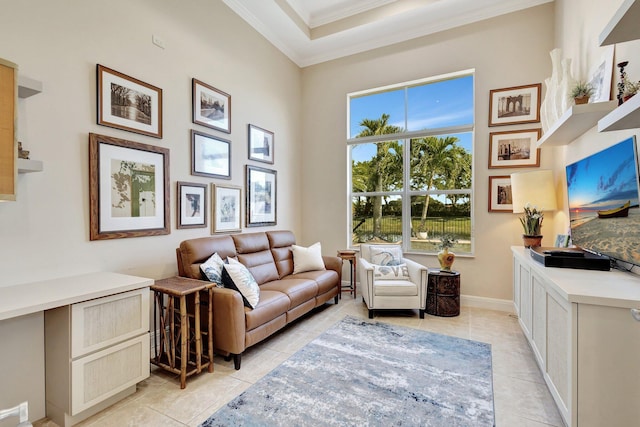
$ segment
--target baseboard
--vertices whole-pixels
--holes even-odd
[[[510,313],[515,313],[514,305],[513,301],[509,300],[498,299],[483,297],[467,295],[461,295],[460,300],[462,306],[482,308],[492,310],[502,311]]]

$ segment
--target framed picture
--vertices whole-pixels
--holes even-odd
[[[541,83],[500,89],[490,90],[489,126],[496,126],[540,122],[541,90]]]
[[[555,243],[555,247],[563,248],[567,248],[569,246],[570,240],[570,235],[564,234],[557,234]]]
[[[276,225],[277,221],[277,171],[248,165],[246,165],[246,226],[251,227],[271,225]]]
[[[98,64],[97,69],[97,124],[159,138],[162,138],[162,89],[156,87]]]
[[[212,210],[213,214],[212,229],[213,233],[241,231],[241,207],[242,203],[241,194],[241,187],[234,186],[220,185],[212,184]]]
[[[513,213],[511,184],[511,179],[509,175],[505,176],[489,176],[489,197],[488,212],[506,212]]]
[[[193,107],[193,122],[225,133],[231,133],[231,96],[228,94],[194,78],[193,77],[192,82],[193,89],[192,93]]]
[[[190,228],[202,228],[207,226],[207,184],[191,183],[178,181],[177,184],[177,195],[178,199],[177,208],[177,229]]]
[[[614,46],[612,45],[603,47],[603,53],[600,60],[590,72],[589,77],[589,83],[593,88],[593,93],[589,99],[589,103],[604,102],[609,101],[611,96],[611,87],[613,68]]]
[[[256,126],[249,124],[248,127],[248,155],[249,159],[272,164],[274,163],[274,133]]]
[[[215,178],[231,179],[231,156],[230,141],[200,132],[193,130],[191,132],[191,140],[192,164],[191,171],[192,175],[203,176]]]
[[[170,234],[169,195],[169,149],[90,133],[89,138],[89,150],[90,240],[112,239]]]
[[[489,168],[507,168],[530,167],[539,167],[540,163],[540,150],[536,144],[541,135],[541,129],[532,129],[530,130],[521,130],[490,133],[489,156]]]

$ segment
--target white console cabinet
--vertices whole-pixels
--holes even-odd
[[[640,419],[640,339],[640,323],[633,318],[630,310],[640,308],[640,278],[632,274],[618,271],[606,272],[546,267],[530,258],[528,249],[512,246],[514,271],[514,303],[521,327],[532,349],[547,385],[566,424],[571,427],[606,426],[625,426],[636,425]]]

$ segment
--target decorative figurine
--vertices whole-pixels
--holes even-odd
[[[617,64],[620,69],[620,80],[617,85],[618,91],[617,97],[618,101],[618,105],[622,105],[624,101],[623,97],[624,95],[627,77],[624,68],[628,65],[628,61],[624,61]]]

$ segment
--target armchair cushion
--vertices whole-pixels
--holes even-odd
[[[374,280],[410,280],[409,270],[406,263],[401,263],[403,264],[386,266],[378,265],[374,265]]]
[[[385,280],[385,281],[374,282],[374,295],[377,296],[418,296],[418,286],[412,282],[405,280]]]
[[[370,247],[370,263],[383,266],[398,265],[403,263],[403,256],[401,247],[398,245],[374,245]]]
[[[321,246],[320,241],[306,248],[296,245],[291,245],[293,256],[293,274],[302,273],[302,272],[311,271],[325,270],[325,267],[321,251]]]
[[[260,289],[255,279],[245,266],[232,258],[229,258],[229,264],[224,265],[222,276],[223,282],[226,287],[237,290],[242,294],[245,305],[253,309],[256,307],[259,301]]]

